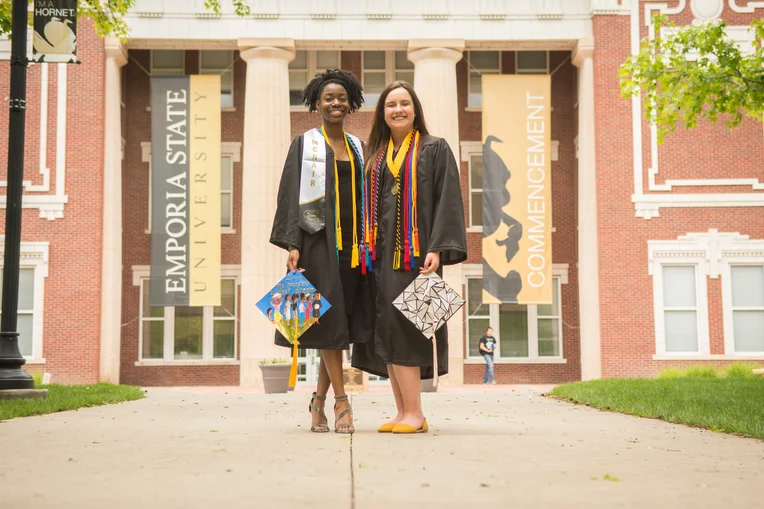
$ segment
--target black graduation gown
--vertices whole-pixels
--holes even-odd
[[[326,171],[325,228],[313,235],[305,231],[299,226],[299,196],[303,143],[303,135],[299,135],[292,142],[285,163],[279,187],[276,210],[270,239],[271,243],[286,250],[293,246],[300,250],[299,267],[305,269],[304,275],[331,305],[330,309],[309,329],[299,338],[300,348],[335,350],[347,350],[351,343],[367,341],[371,336],[372,304],[368,278],[361,277],[352,302],[345,302],[339,264],[336,249],[336,233],[334,228],[335,208],[334,156],[331,147],[326,143]],[[276,330],[274,344],[286,347],[293,346]],[[361,194],[357,193],[358,207],[360,211]],[[347,202],[342,202],[343,207],[353,205]],[[348,250],[353,246],[342,246]],[[356,160],[356,169],[360,163]],[[360,273],[360,266],[355,269]]]
[[[392,305],[392,301],[419,275],[418,271],[392,270],[395,242],[397,197],[391,193],[394,179],[385,163],[381,185],[377,248],[377,260],[373,263],[372,291],[375,304],[374,337],[371,343],[353,345],[352,366],[387,378],[387,364],[420,366],[422,380],[434,377],[432,343]],[[467,248],[463,206],[457,162],[447,142],[441,138],[426,136],[420,140],[421,147],[417,162],[417,198],[420,257],[416,259],[416,266],[421,268],[428,252],[440,252],[440,266],[462,263],[467,258]],[[436,333],[439,375],[448,374],[448,350],[447,327],[443,326]],[[442,276],[440,267],[437,272]]]

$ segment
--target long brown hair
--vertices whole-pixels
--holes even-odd
[[[423,137],[429,134],[427,128],[421,103],[416,93],[411,85],[404,81],[394,81],[386,87],[379,97],[374,113],[371,130],[367,143],[365,145],[365,156],[367,169],[373,164],[377,156],[387,145],[391,135],[391,131],[385,120],[384,112],[386,99],[390,92],[398,88],[404,88],[411,96],[414,107],[415,116],[414,121],[414,129],[418,130]]]

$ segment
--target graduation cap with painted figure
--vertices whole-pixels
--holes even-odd
[[[290,272],[259,300],[256,306],[280,332],[288,342],[293,345],[292,370],[290,377],[290,388],[295,385],[296,379],[299,339],[309,328],[318,323],[323,315],[331,306],[328,300],[320,294],[300,271]]]
[[[438,377],[437,344],[434,333],[448,321],[466,302],[434,272],[426,275],[420,275],[393,301],[393,305],[421,332],[426,339],[433,340],[434,385],[437,385]]]

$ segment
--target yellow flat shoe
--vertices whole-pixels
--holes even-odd
[[[424,433],[428,432],[429,427],[425,418],[423,425],[421,429],[414,428],[414,427],[409,425],[400,423],[395,425],[392,430],[392,433],[397,434],[403,434]]]
[[[387,422],[382,425],[378,428],[378,432],[381,433],[391,433],[396,425],[396,424],[391,422]]]

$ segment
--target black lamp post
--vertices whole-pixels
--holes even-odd
[[[24,164],[24,154],[27,58],[27,30],[28,0],[13,0],[12,9],[12,32],[10,86],[10,110],[8,152],[8,176],[2,297],[2,317],[0,323],[0,390],[19,389],[34,389],[34,379],[20,368],[26,363],[18,347],[17,317],[19,292],[19,271],[22,210],[21,205]]]

